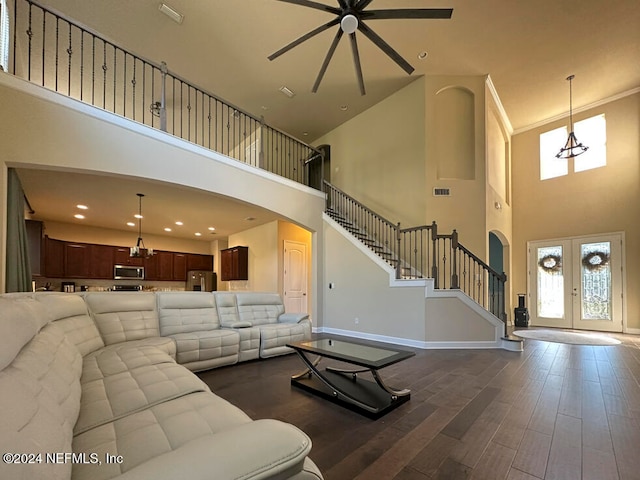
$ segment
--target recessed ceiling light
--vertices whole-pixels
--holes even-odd
[[[251,216],[247,217],[244,219],[247,221],[252,221],[256,220],[256,218]]]
[[[80,204],[79,203],[76,207],[79,209],[83,210],[87,210],[88,208],[88,206]]]
[[[210,231],[214,231],[217,229],[214,227],[208,227],[208,230]]]
[[[73,216],[77,219],[85,219],[85,216],[80,214],[76,214]]]
[[[417,56],[418,59],[423,60],[427,58],[428,54],[429,53],[425,51],[421,51]]]
[[[140,214],[136,214],[135,213],[134,218],[141,219],[144,217]]]
[[[175,224],[179,226],[182,226],[183,224],[183,222],[181,221],[176,221]]]
[[[166,228],[165,226],[164,231],[169,232],[173,231],[172,230],[171,228],[167,227]]]
[[[200,232],[196,232],[195,235],[196,236],[201,236],[202,234]]]
[[[134,227],[135,227],[135,223],[133,222],[127,222],[127,226]]]
[[[341,105],[340,108],[340,110],[345,111],[349,110],[348,109],[348,105]]]
[[[303,136],[308,136],[308,132],[304,131],[306,132],[303,132]]]
[[[285,95],[290,98],[293,98],[295,95],[295,93],[287,87],[285,86],[281,86],[279,89],[279,91],[283,93]]]
[[[269,108],[268,107],[263,105],[262,107],[261,105],[261,109],[265,111],[267,111]]]
[[[164,3],[159,4],[159,10],[170,18],[174,21],[179,24],[181,24],[185,16],[181,14],[175,10],[175,9]]]

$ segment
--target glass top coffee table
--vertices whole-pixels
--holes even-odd
[[[390,346],[367,345],[343,340],[325,338],[316,340],[286,344],[290,348],[294,349],[307,368],[299,374],[292,376],[291,384],[372,418],[378,418],[409,400],[410,389],[395,390],[384,383],[378,370],[414,356],[414,352]],[[317,366],[323,357],[351,364],[361,368],[347,369],[330,367],[320,370]],[[373,381],[358,376],[359,373],[371,373]],[[317,355],[312,361],[310,355]]]

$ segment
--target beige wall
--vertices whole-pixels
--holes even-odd
[[[640,234],[640,93],[632,95],[574,115],[574,122],[600,114],[605,114],[607,125],[607,166],[578,173],[571,173],[571,163],[569,175],[543,181],[539,181],[539,134],[566,125],[566,119],[515,135],[513,139],[513,207],[514,211],[513,228],[513,275],[512,280],[514,292],[526,292],[527,241],[624,231],[626,239],[626,295],[627,315],[625,321],[628,328],[640,330]],[[589,139],[578,139],[588,145]]]
[[[277,250],[278,230],[278,222],[274,221],[267,224],[255,227],[229,236],[229,248],[237,246],[248,246],[248,281],[234,281],[226,282],[229,290],[238,290],[272,292],[278,292],[278,254]]]
[[[425,286],[389,288],[390,277],[388,272],[375,263],[364,253],[326,222],[324,231],[326,248],[324,278],[325,317],[323,327],[333,329],[421,341],[425,340]],[[333,284],[333,288],[329,288],[329,284]]]
[[[400,222],[405,226],[421,225],[424,220],[425,202],[424,190],[425,154],[424,131],[424,76],[315,141],[314,145],[331,144],[331,183],[365,205],[392,222]]]
[[[435,220],[438,225],[439,233],[448,234],[455,228],[459,235],[460,242],[478,256],[484,258],[487,242],[485,214],[485,82],[486,76],[469,77],[451,76],[430,76],[425,79],[425,127],[424,136],[426,143],[426,180],[425,184],[426,208],[423,217],[423,222],[430,223]],[[448,136],[443,132],[437,133],[441,115],[446,115],[446,112],[437,111],[442,102],[435,101],[439,93],[449,89],[460,89],[472,93],[474,102],[473,121],[467,121],[475,126],[474,138],[458,139],[453,132]],[[472,160],[475,168],[473,179],[448,178],[438,178],[438,163],[446,160],[438,159],[438,152],[444,150],[437,145],[445,143],[455,143],[460,141],[473,144],[471,149],[465,149],[474,152],[475,156]],[[434,188],[450,188],[452,195],[448,197],[434,197],[432,193]]]

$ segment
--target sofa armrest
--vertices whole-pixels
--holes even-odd
[[[278,323],[298,323],[310,317],[307,313],[282,313],[278,318]]]
[[[253,326],[251,322],[247,321],[234,321],[236,322],[232,322],[225,324],[225,327],[232,328],[246,328],[251,327]]]
[[[178,478],[190,478],[188,480],[251,479],[288,478],[299,473],[311,448],[311,441],[304,433],[292,425],[274,420],[265,419],[255,421],[209,436],[197,438],[172,451],[154,458],[133,468],[118,477],[118,480],[174,480]]]

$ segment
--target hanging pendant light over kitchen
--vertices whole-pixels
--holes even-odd
[[[575,77],[575,75],[570,75],[565,79],[569,81],[570,89],[570,132],[566,143],[564,147],[560,149],[559,153],[555,155],[557,158],[566,159],[573,158],[586,152],[589,148],[578,141],[574,133],[572,110],[572,81]]]
[[[137,216],[138,220],[138,236],[136,246],[130,248],[130,257],[143,258],[148,258],[154,255],[153,249],[147,249],[144,244],[141,234],[141,226],[143,217],[141,211],[141,205],[144,194],[136,193],[139,198],[139,212]]]

